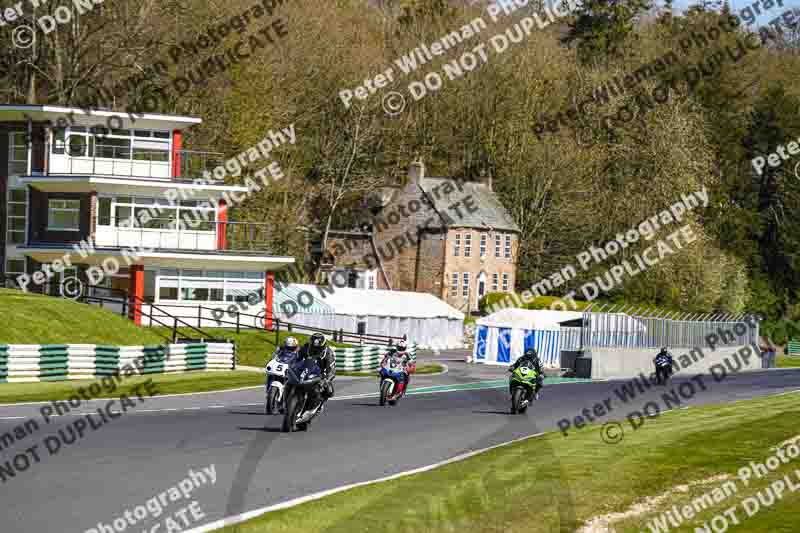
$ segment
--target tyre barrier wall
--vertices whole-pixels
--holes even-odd
[[[377,370],[382,360],[393,348],[386,346],[363,346],[352,348],[333,348],[335,354],[337,370],[346,371],[362,371]],[[415,369],[417,346],[416,344],[410,344],[408,350],[412,360],[412,370]]]
[[[235,368],[235,345],[231,343],[196,343],[192,344],[169,344],[165,346],[118,346],[83,344],[53,345],[0,345],[0,382],[31,382],[91,379],[115,374],[129,365],[136,374],[150,374],[182,372],[196,370],[231,370]]]

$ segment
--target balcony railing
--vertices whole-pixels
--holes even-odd
[[[175,250],[230,252],[255,252],[268,253],[270,240],[269,225],[264,223],[242,222],[217,222],[198,219],[191,220],[187,219],[179,221],[175,218],[154,218],[142,223],[134,220],[118,226],[98,225],[96,216],[93,225],[95,229],[94,244],[103,247],[134,247]],[[224,238],[220,238],[220,233],[224,233]]]
[[[183,179],[190,179],[202,177],[204,171],[212,172],[214,168],[223,164],[224,158],[224,154],[216,152],[212,152],[188,150],[178,150],[178,156],[180,159],[180,177]]]

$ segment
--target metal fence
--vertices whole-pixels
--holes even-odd
[[[681,348],[703,347],[709,344],[709,340],[713,340],[716,345],[744,345],[758,343],[759,336],[758,317],[745,313],[737,314],[721,313],[690,313],[675,311],[652,310],[623,305],[611,306],[607,304],[596,308],[591,305],[583,312],[580,343],[584,350],[594,348],[658,348],[663,346]]]

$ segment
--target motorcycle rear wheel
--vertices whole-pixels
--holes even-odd
[[[279,392],[276,387],[270,387],[267,397],[266,408],[266,414],[269,415],[275,414],[278,410],[277,400]]]

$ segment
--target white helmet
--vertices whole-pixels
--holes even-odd
[[[290,336],[286,338],[284,343],[284,347],[289,348],[296,348],[300,345],[298,341],[295,337]]]

